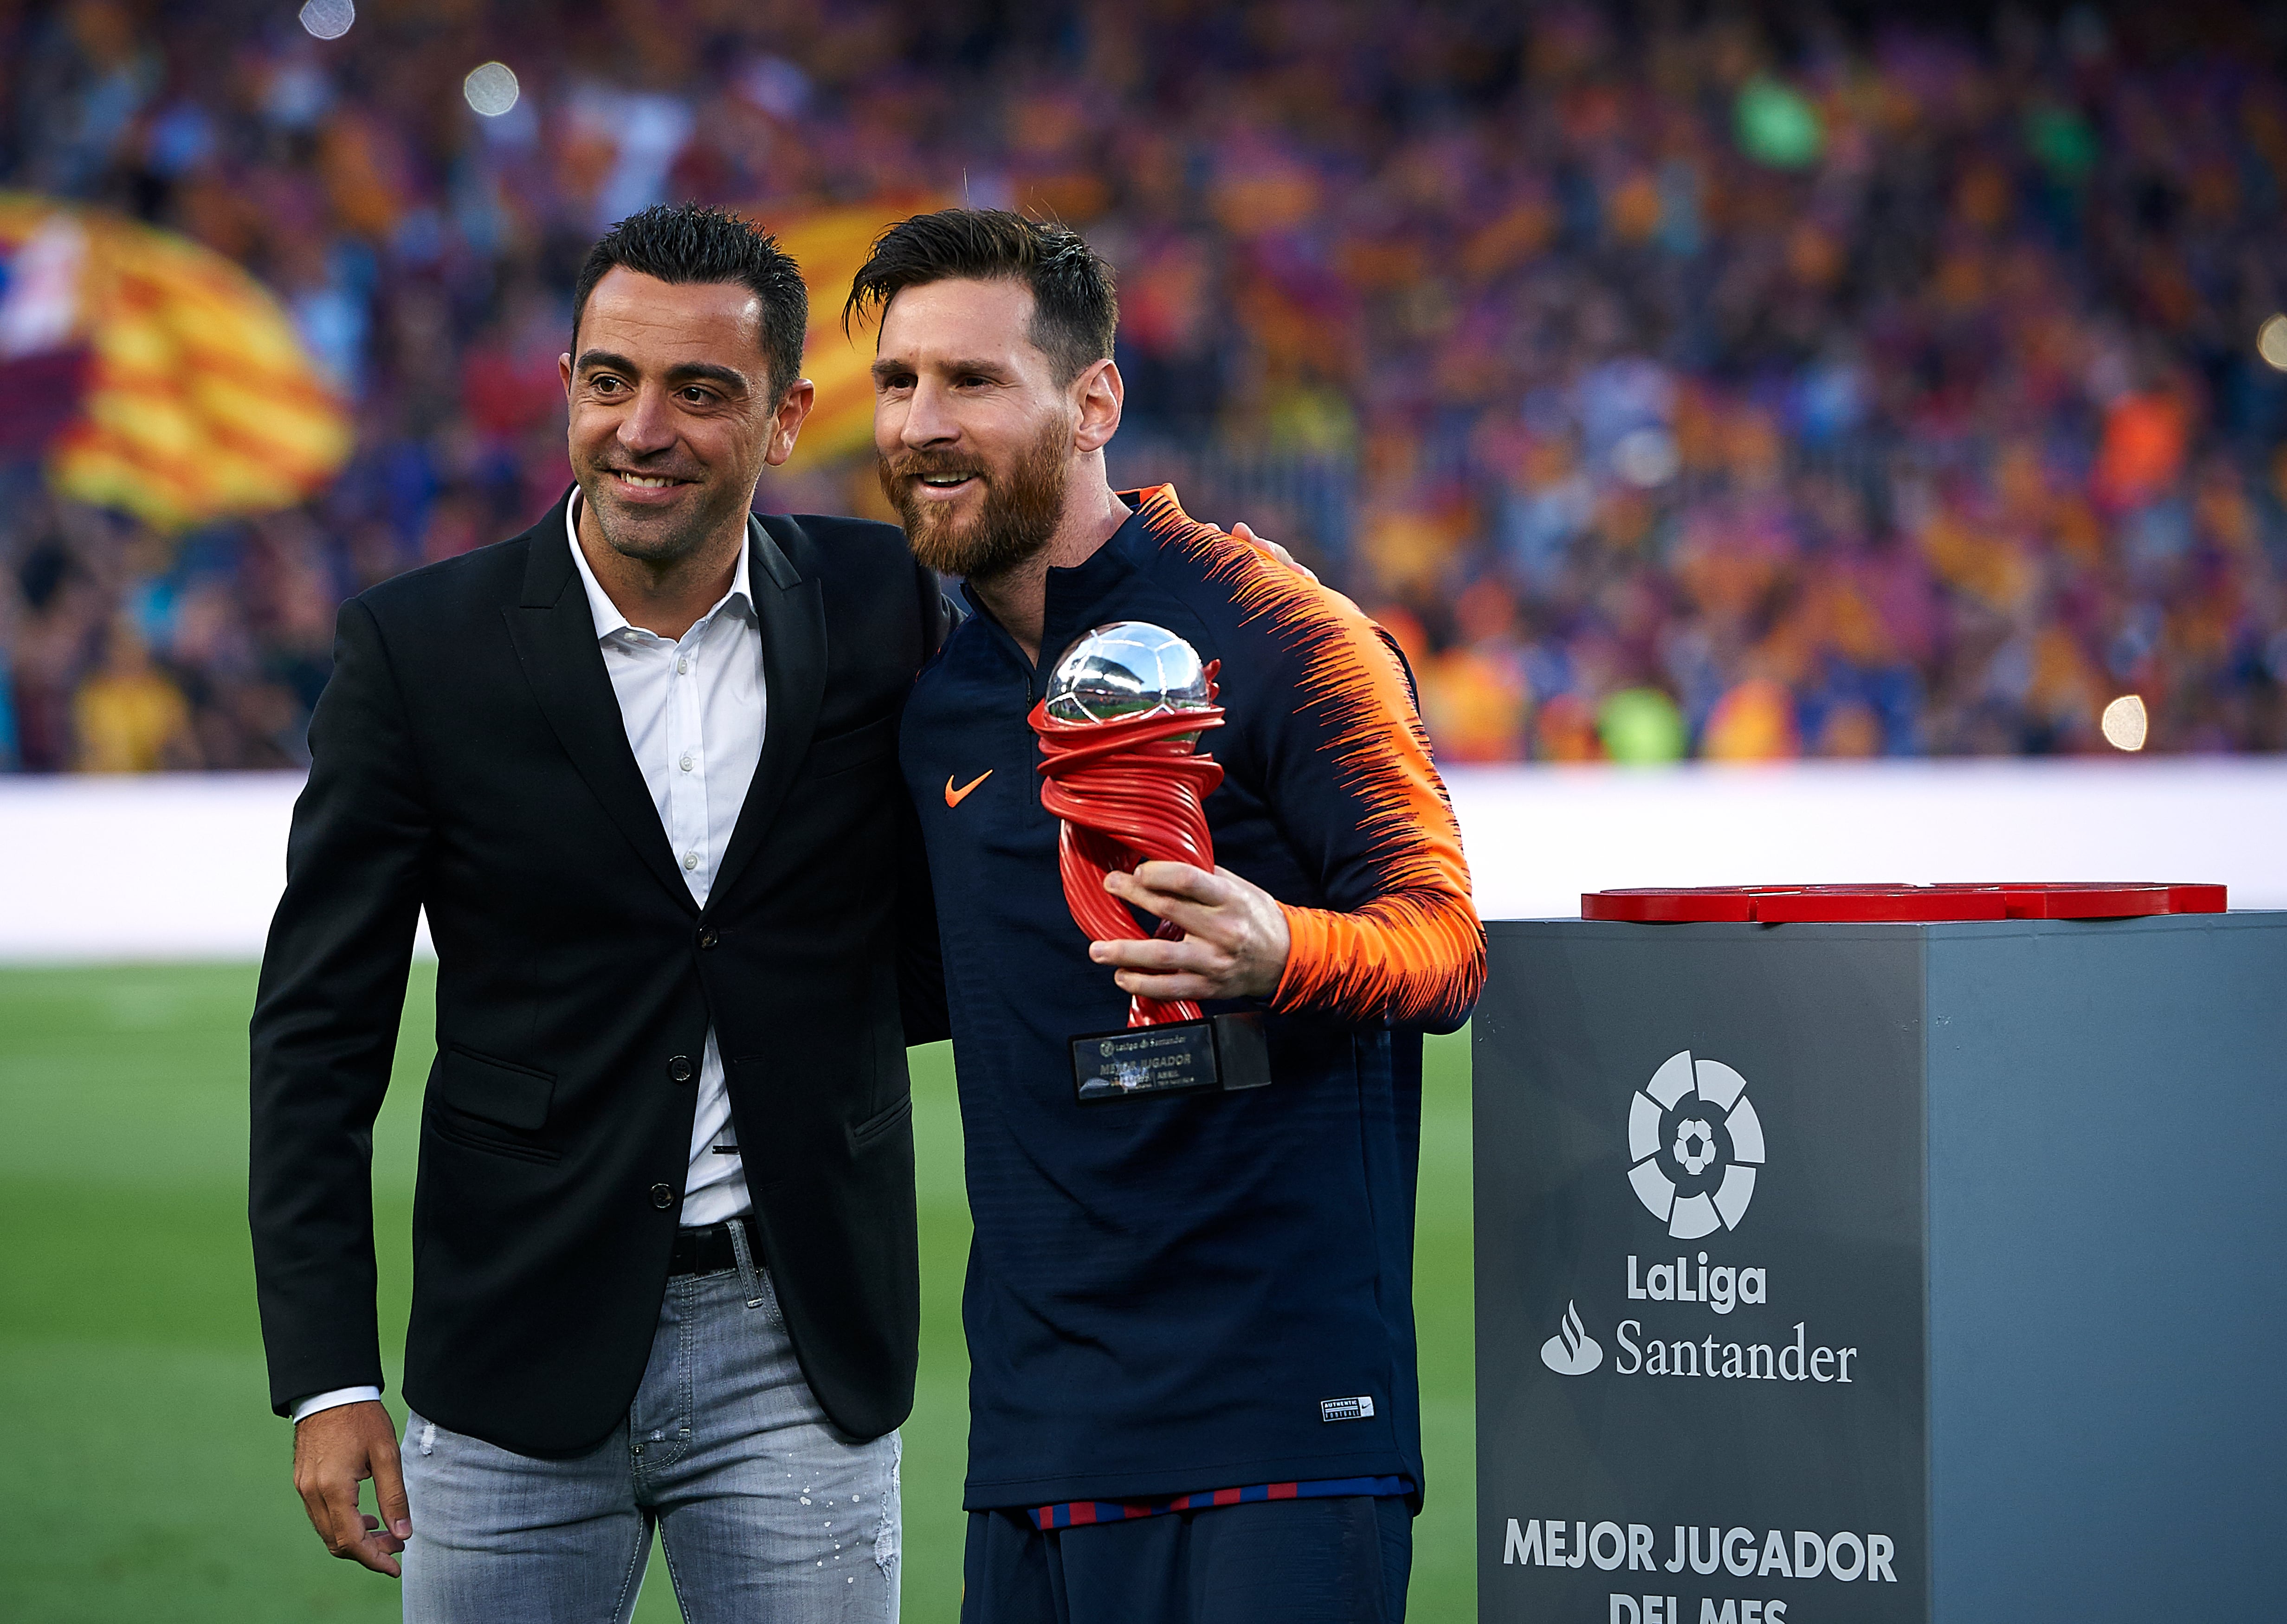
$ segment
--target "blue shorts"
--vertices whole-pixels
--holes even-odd
[[[1403,1497],[1349,1497],[1252,1502],[1041,1532],[1024,1509],[971,1512],[967,1533],[961,1624],[1402,1624],[1412,1557],[1410,1508]]]

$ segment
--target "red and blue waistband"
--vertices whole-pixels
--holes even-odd
[[[1405,1476],[1381,1476],[1270,1484],[1204,1491],[1151,1500],[1064,1502],[1034,1509],[1027,1513],[1039,1531],[1122,1521],[1256,1502],[1355,1496],[1388,1497],[1412,1494],[1413,1484]]]

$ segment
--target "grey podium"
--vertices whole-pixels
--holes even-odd
[[[1496,922],[1474,1031],[1480,1619],[1487,1624],[1720,1624],[2287,1618],[2287,912],[2102,920],[1824,924]]]

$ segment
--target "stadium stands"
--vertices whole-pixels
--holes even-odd
[[[1175,476],[1193,512],[1293,539],[1386,620],[1409,648],[1441,753],[1457,761],[2049,753],[2103,749],[2097,718],[2115,695],[2141,695],[2156,751],[2287,749],[2287,34],[2263,6],[2006,12],[1974,32],[1813,5],[1685,21],[1698,7],[1115,4],[1054,7],[709,0],[637,6],[368,4],[340,38],[321,42],[278,5],[73,4],[0,11],[0,185],[106,205],[217,248],[273,287],[354,414],[358,446],[339,479],[303,508],[171,533],[49,494],[35,459],[48,429],[0,408],[0,760],[25,771],[293,765],[344,594],[521,528],[566,479],[556,374],[575,256],[602,223],[667,194],[790,214],[821,203],[931,194],[1051,211],[1088,229],[1121,267],[1130,410],[1118,469],[1136,480]],[[876,501],[863,462],[812,457],[764,493],[775,506],[852,510]],[[463,77],[491,57],[514,67],[521,96],[497,117],[471,111]]]

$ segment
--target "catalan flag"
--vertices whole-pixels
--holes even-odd
[[[909,216],[943,206],[940,200],[925,196],[882,199],[865,205],[816,209],[795,214],[777,214],[764,208],[748,210],[800,264],[811,301],[811,319],[806,337],[805,370],[816,387],[816,404],[800,438],[796,456],[812,460],[845,455],[870,445],[874,398],[870,377],[874,344],[870,327],[857,327],[846,337],[840,325],[843,307],[852,281],[876,238],[891,225]]]
[[[80,409],[47,446],[50,482],[65,496],[130,512],[159,529],[177,530],[220,516],[273,510],[300,502],[331,478],[350,453],[352,428],[344,405],[321,380],[277,299],[238,265],[181,236],[28,193],[0,192],[0,255],[17,261],[34,244],[48,271],[75,262],[75,308],[51,306],[34,326],[53,326],[57,350],[83,349],[87,357]]]

